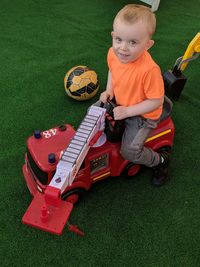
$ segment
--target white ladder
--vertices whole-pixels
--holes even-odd
[[[106,109],[92,105],[88,111],[85,117],[78,128],[74,136],[71,141],[63,152],[62,156],[58,163],[56,168],[56,172],[53,177],[49,185],[50,186],[55,188],[60,189],[61,193],[64,191],[67,186],[71,185],[76,175],[79,170],[84,159],[90,147],[90,143],[92,139],[99,132],[103,131],[105,126],[105,117]]]

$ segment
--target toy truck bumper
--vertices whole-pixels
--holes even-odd
[[[58,193],[55,188],[48,187],[44,195],[39,192],[36,193],[32,201],[24,215],[22,219],[23,223],[33,227],[35,227],[48,232],[59,235],[61,234],[73,208],[73,204],[69,202],[64,201],[60,199]]]

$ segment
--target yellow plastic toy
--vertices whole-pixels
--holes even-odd
[[[187,80],[187,79],[183,74],[183,72],[186,68],[189,62],[196,59],[199,56],[200,52],[200,33],[199,31],[189,44],[183,56],[178,58],[175,63],[173,70],[169,70],[164,73],[163,76],[165,87],[165,93],[174,100],[178,100]]]
[[[175,64],[176,66],[178,63],[178,69],[181,69],[179,70],[184,71],[187,66],[189,62],[195,59],[199,56],[200,52],[200,32],[196,34],[196,35],[189,44],[187,48],[183,57],[178,58]]]

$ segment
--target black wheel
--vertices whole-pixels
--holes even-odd
[[[82,198],[85,192],[85,189],[81,188],[76,188],[72,189],[62,194],[61,198],[64,200],[65,200],[74,204],[78,202],[80,199],[81,198]]]
[[[164,146],[160,148],[156,151],[159,153],[164,151],[170,153],[171,153],[172,149],[170,146]]]
[[[126,177],[124,178],[130,179],[134,177],[139,171],[141,167],[141,165],[135,164],[131,162],[129,162],[124,169],[121,174],[121,176]]]

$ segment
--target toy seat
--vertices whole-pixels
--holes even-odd
[[[161,120],[161,121],[166,119],[166,118],[170,116],[172,110],[173,104],[171,100],[166,96],[164,97],[163,110],[160,120]]]

